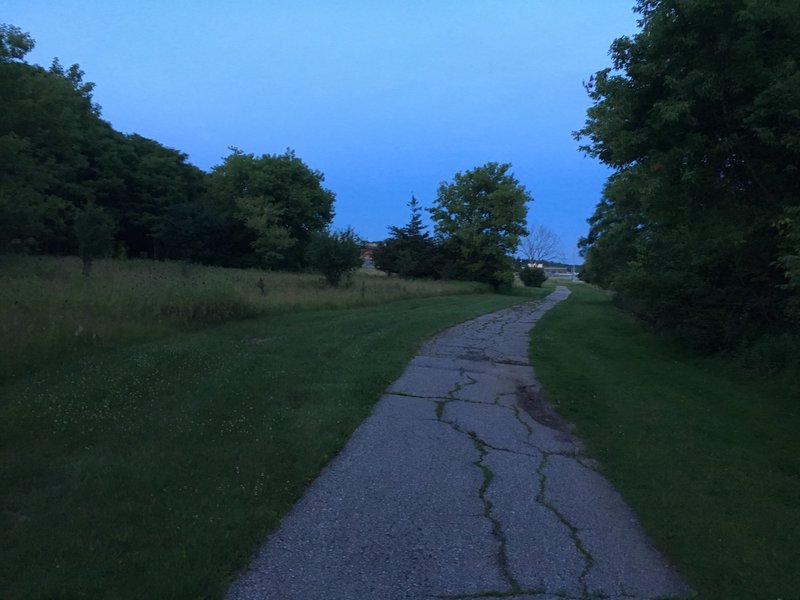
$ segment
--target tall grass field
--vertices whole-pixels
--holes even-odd
[[[415,297],[485,292],[485,286],[468,282],[413,280],[356,273],[348,285],[331,289],[318,275],[284,273],[199,266],[173,262],[99,260],[95,262],[90,277],[83,277],[80,259],[72,257],[39,257],[0,255],[0,381],[11,379],[42,365],[91,347],[112,347],[127,343],[154,339],[181,331],[193,330],[233,320],[288,312],[368,306]]]

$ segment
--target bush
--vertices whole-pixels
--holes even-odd
[[[319,232],[312,235],[311,241],[306,252],[306,258],[310,266],[317,271],[321,272],[331,286],[338,286],[343,277],[361,266],[361,250],[362,242],[350,227],[340,232],[330,231]]]
[[[497,292],[506,292],[510,291],[514,283],[514,275],[513,270],[509,268],[510,269],[499,269],[492,273],[487,279],[487,283],[492,286],[492,289]]]
[[[519,273],[520,280],[527,287],[541,287],[542,285],[547,279],[544,269],[532,267],[524,267]]]

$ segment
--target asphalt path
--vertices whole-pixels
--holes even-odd
[[[561,286],[542,302],[524,304],[486,315],[447,330],[426,343],[401,376],[388,389],[342,451],[321,474],[229,590],[229,600],[359,600],[497,598],[520,600],[608,599],[649,600],[687,594],[687,587],[645,536],[626,502],[582,454],[580,444],[545,402],[528,359],[529,331],[542,314],[570,294]]]

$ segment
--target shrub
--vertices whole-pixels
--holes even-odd
[[[519,273],[520,280],[527,287],[541,287],[542,285],[547,279],[544,269],[533,267],[524,267]]]
[[[332,286],[337,286],[343,277],[361,266],[361,241],[350,227],[342,231],[327,231],[314,233],[306,253],[306,259],[312,268],[322,273],[328,283]]]

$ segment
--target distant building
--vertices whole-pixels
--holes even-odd
[[[562,266],[549,266],[543,268],[548,278],[557,278],[575,280],[577,277],[574,266],[570,267]]]
[[[361,259],[364,266],[371,266],[374,264],[373,255],[374,251],[378,246],[379,242],[365,242],[361,250]]]

